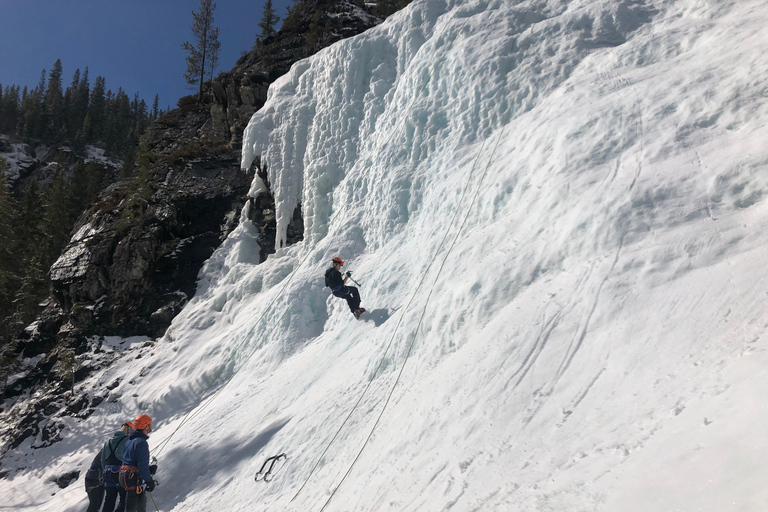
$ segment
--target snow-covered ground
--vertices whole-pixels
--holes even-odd
[[[418,0],[380,26],[299,63],[270,89],[270,98],[246,130],[242,165],[263,154],[276,196],[279,240],[298,201],[302,203],[306,239],[258,264],[257,231],[245,220],[203,268],[197,294],[158,342],[126,341],[120,360],[88,383],[120,381],[94,415],[84,421],[71,420],[57,445],[33,451],[28,440],[3,464],[12,474],[0,482],[1,510],[84,510],[83,478],[61,491],[49,479],[72,469],[84,470],[100,445],[121,422],[146,412],[156,420],[150,444],[161,468],[149,510],[434,511],[768,511],[768,335],[768,251],[768,5],[765,1],[635,0],[464,1]],[[360,283],[366,316],[359,322],[323,286],[323,272],[338,254]],[[253,481],[265,458],[285,452],[270,483]]]

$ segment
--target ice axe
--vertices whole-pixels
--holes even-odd
[[[351,277],[351,272],[349,271],[348,270],[345,274],[347,278],[348,278],[358,286],[361,286],[361,284]]]

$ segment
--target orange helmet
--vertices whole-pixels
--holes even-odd
[[[130,429],[134,429],[135,428],[133,423],[129,421],[122,423],[121,427],[122,429],[122,426],[126,426],[127,425]]]
[[[141,414],[135,419],[133,423],[136,430],[141,430],[149,426],[152,422],[152,418],[145,414]]]
[[[334,257],[332,260],[332,261],[334,264],[337,263],[343,266],[344,264],[343,260],[342,259],[338,257]]]

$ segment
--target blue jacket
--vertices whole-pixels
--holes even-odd
[[[149,466],[150,455],[147,440],[149,437],[139,430],[133,430],[130,435],[129,440],[126,442],[123,454],[123,465],[138,467],[144,482],[148,483],[154,481],[150,473]]]

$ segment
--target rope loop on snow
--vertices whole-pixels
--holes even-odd
[[[287,455],[284,453],[280,453],[282,454],[272,456],[267,458],[263,464],[260,470],[256,473],[255,477],[255,481],[260,481],[269,482],[273,479],[268,478],[273,474],[273,469],[277,461],[284,459],[287,459]],[[264,471],[269,463],[269,467],[266,472]]]

